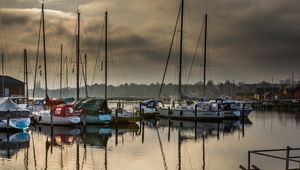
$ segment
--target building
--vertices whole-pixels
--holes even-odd
[[[20,97],[20,96],[24,97],[25,95],[25,83],[12,77],[8,76],[0,76],[0,96],[2,97],[6,97],[11,96],[11,97],[15,96]],[[4,84],[4,88],[3,86]]]
[[[294,99],[296,99],[300,100],[300,85],[296,87],[293,92],[294,96]]]

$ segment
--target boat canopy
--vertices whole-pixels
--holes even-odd
[[[81,113],[84,114],[98,114],[102,112],[107,112],[108,110],[107,100],[103,99],[86,99],[77,103],[74,107],[77,110],[82,110]]]
[[[9,112],[9,114],[10,118],[21,117],[28,117],[30,112],[30,111],[19,106],[9,98],[3,98],[1,99],[0,100],[0,116],[1,118],[6,117],[8,110]]]
[[[46,100],[45,105],[50,106],[55,106],[61,104],[63,104],[65,102],[61,99],[50,99],[48,95],[47,95],[45,100],[45,102]]]
[[[158,105],[159,105],[160,102],[162,106],[163,104],[164,103],[160,100],[154,99],[148,99],[150,100],[146,100],[142,101],[141,105],[144,106],[148,107],[149,108],[154,108]]]

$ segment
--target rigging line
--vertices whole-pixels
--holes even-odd
[[[158,99],[160,99],[161,94],[165,78],[167,69],[168,67],[169,62],[173,46],[174,39],[176,32],[177,27],[180,14],[181,8],[182,8],[182,4],[181,4],[178,11],[179,11],[177,17],[175,27],[174,29],[172,38],[171,43],[169,50],[167,59],[164,71],[163,77],[160,88],[158,96]]]
[[[124,68],[122,66],[121,62],[117,62],[116,65],[117,68],[119,68],[115,71],[117,71],[117,75],[122,75],[117,77],[120,79],[121,76],[122,80],[118,80],[120,81],[119,84],[121,84],[121,81],[125,82],[125,74],[126,76]],[[120,51],[119,46],[120,46],[117,41],[114,42],[116,42],[115,44],[111,43],[112,49],[114,49],[114,50],[116,54],[120,54]],[[112,31],[110,29],[109,31],[109,35],[113,36],[111,37],[117,37],[115,36],[114,36]],[[118,55],[116,55],[116,59],[117,57],[116,61],[121,61],[120,58],[120,56]],[[117,30],[113,30],[116,32],[117,32]]]
[[[86,75],[85,72],[84,66],[81,55],[80,54],[80,59],[82,71],[82,74],[80,84],[82,80],[82,78],[85,86],[84,88],[87,88],[87,79],[85,75]],[[86,94],[86,98],[88,98],[88,94]],[[86,90],[85,92],[87,92]]]
[[[188,77],[187,82],[188,85],[188,81],[189,82],[192,70],[195,60],[197,53],[198,47],[199,47],[202,35],[202,33],[204,26],[204,20],[201,28],[200,35],[197,42],[196,48],[194,53],[192,62],[190,68]]]
[[[112,71],[112,75],[113,75],[115,79],[115,83],[118,84],[119,82],[117,75],[118,75],[118,64],[114,62],[118,60],[113,59],[116,57],[113,55],[113,51],[111,50],[109,50],[109,52],[111,57],[112,69],[113,67]],[[108,42],[110,46],[110,49],[114,49],[113,43],[112,43],[113,41],[110,35],[111,35],[111,31],[108,31]],[[108,27],[111,28],[111,26]]]
[[[86,36],[87,38],[88,36],[88,34],[84,23],[82,17],[83,19],[82,15],[80,19],[81,21],[81,27],[83,31],[83,32]],[[90,49],[93,49],[95,47],[97,46],[93,45],[94,44],[89,41],[87,41],[89,47],[93,47]],[[85,49],[84,48],[84,53],[89,53],[87,51],[89,50]],[[94,53],[94,51],[92,50],[91,51]]]
[[[33,91],[33,100],[35,96],[36,84],[36,80],[38,65],[39,61],[38,63],[39,53],[40,37],[41,30],[42,18],[42,14],[40,17],[39,31],[38,36],[38,43],[36,55],[36,59],[35,68],[34,76]]]
[[[103,23],[101,33],[99,38],[99,42],[97,52],[96,60],[93,73],[92,80],[92,84],[90,85],[93,85],[96,72],[97,64],[98,64],[99,56],[100,56],[102,51],[100,51],[102,41],[102,37],[104,29],[104,21]],[[91,92],[92,88],[90,88],[90,94],[92,94]]]

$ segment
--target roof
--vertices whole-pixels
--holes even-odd
[[[9,98],[1,98],[0,101],[0,112],[5,112],[9,110],[10,111],[27,111],[27,110],[22,108],[15,103]]]
[[[12,77],[8,76],[0,76],[0,81],[1,83],[3,77],[4,79],[4,84],[7,85],[24,85],[25,83]]]

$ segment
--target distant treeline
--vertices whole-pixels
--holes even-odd
[[[274,84],[267,82],[263,82],[251,84],[246,84],[242,82],[236,83],[228,80],[223,83],[218,83],[216,84],[211,80],[206,83],[206,98],[213,98],[221,96],[229,96],[237,98],[253,98],[260,91],[266,92],[258,89],[278,89],[282,87],[294,88],[300,85],[300,82],[296,82],[294,83],[288,80],[281,81],[278,83]],[[117,86],[108,86],[108,97],[126,97],[149,98],[157,98],[159,93],[160,85],[159,83],[154,84],[138,84],[132,83],[128,84],[127,83]],[[199,82],[191,85],[183,85],[182,89],[185,94],[191,96],[199,97],[203,97],[203,82]],[[176,84],[168,83],[163,86],[161,97],[164,98],[176,97],[178,94],[178,87]],[[90,97],[104,97],[104,84],[95,84],[87,87],[88,95]],[[65,87],[62,91],[62,97],[76,97],[76,88],[72,88],[66,89]],[[60,97],[60,89],[55,89],[48,92],[50,97]],[[44,90],[39,86],[36,90],[35,95],[37,97],[44,97]],[[86,97],[85,88],[81,86],[80,91],[80,97]],[[30,90],[30,96],[32,96],[32,90]]]

